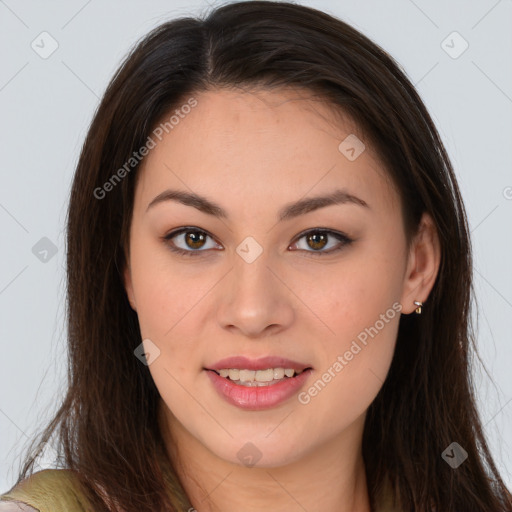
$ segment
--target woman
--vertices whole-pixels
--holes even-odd
[[[225,511],[499,511],[512,511],[512,499],[495,466],[483,434],[468,369],[472,345],[470,315],[472,263],[465,211],[449,159],[432,121],[411,83],[384,51],[348,25],[312,8],[281,2],[234,3],[214,10],[205,20],[186,18],[162,24],[139,43],[112,80],[93,120],[75,174],[68,215],[69,390],[58,413],[40,438],[45,443],[55,435],[65,468],[29,473],[35,458],[29,457],[14,488],[4,495],[3,511],[22,502],[26,510]]]

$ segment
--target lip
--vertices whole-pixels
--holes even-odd
[[[301,371],[312,366],[282,357],[274,356],[269,356],[256,359],[252,359],[242,356],[233,356],[218,361],[211,366],[204,369],[208,370],[233,369],[264,370],[271,368],[276,368],[293,369],[296,371]]]
[[[237,384],[231,381],[227,378],[222,377],[212,369],[206,371],[215,389],[221,397],[229,403],[242,409],[255,411],[272,408],[280,404],[296,394],[304,384],[313,370],[309,368],[293,378],[286,378],[279,383],[266,386],[256,387],[249,387]],[[252,369],[245,366],[244,369]],[[226,366],[221,366],[221,368],[226,368]]]

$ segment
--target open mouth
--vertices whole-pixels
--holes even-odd
[[[293,379],[305,371],[312,369],[311,366],[302,370],[298,370],[283,368],[270,368],[262,370],[232,369],[208,370],[214,372],[218,375],[238,385],[248,387],[261,387],[274,385],[289,379]]]

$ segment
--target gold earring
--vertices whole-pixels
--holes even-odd
[[[420,301],[414,301],[414,303],[417,307],[415,311],[417,315],[422,313],[422,309],[423,303]]]

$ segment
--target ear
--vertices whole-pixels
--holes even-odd
[[[434,223],[431,217],[428,213],[423,213],[418,229],[410,248],[407,265],[407,269],[404,275],[404,280],[401,301],[403,314],[412,313],[417,307],[413,301],[419,301],[425,303],[435,282],[439,270],[441,255],[439,237]]]
[[[131,272],[131,267],[128,259],[124,267],[123,274],[124,286],[126,291],[127,297],[133,310],[137,312],[133,288]]]

